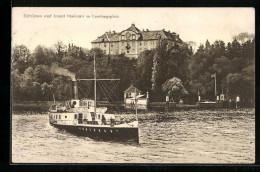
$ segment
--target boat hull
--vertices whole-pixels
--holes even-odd
[[[129,141],[139,143],[139,140],[138,127],[121,127],[111,126],[106,127],[102,126],[103,127],[96,126],[76,125],[67,125],[57,124],[53,123],[55,124],[50,124],[57,128],[61,130],[64,130],[74,135],[87,137],[100,140],[104,140],[121,141]]]

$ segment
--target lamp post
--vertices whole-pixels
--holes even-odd
[[[219,108],[219,96],[217,96],[217,108]]]
[[[211,75],[211,78],[213,78],[214,76],[215,80],[215,97],[217,95],[216,82],[216,74],[217,73]]]
[[[199,103],[201,99],[199,89],[198,90],[198,101]]]
[[[240,101],[240,97],[238,95],[236,98],[236,108],[238,108],[238,104]]]

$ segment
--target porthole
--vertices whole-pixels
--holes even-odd
[[[99,131],[100,132],[101,132],[100,128]]]
[[[96,131],[94,128],[94,133]]]
[[[106,130],[103,131],[106,133]]]
[[[110,132],[112,133],[113,132],[111,128]]]
[[[87,131],[87,127],[85,130]]]

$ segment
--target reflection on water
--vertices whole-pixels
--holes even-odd
[[[233,111],[228,110],[214,111],[200,111],[194,110],[179,112],[173,112],[168,114],[148,113],[139,115],[139,136],[140,144],[99,141],[84,137],[78,137],[57,129],[48,123],[48,115],[12,115],[12,162],[17,163],[21,162],[24,163],[254,163],[255,159],[255,113],[253,109],[245,109]],[[121,115],[130,118],[133,114]]]

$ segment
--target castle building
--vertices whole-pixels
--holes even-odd
[[[153,31],[146,30],[140,31],[133,23],[129,28],[118,33],[114,32],[116,31],[111,32],[107,32],[100,36],[95,40],[91,42],[92,44],[92,48],[99,48],[104,51],[105,54],[109,55],[113,55],[124,54],[128,57],[135,58],[137,58],[140,53],[145,50],[149,50],[155,48],[156,48],[159,39],[163,39],[167,40],[168,45],[181,44],[184,42],[179,38],[179,35],[173,32],[163,30]]]

